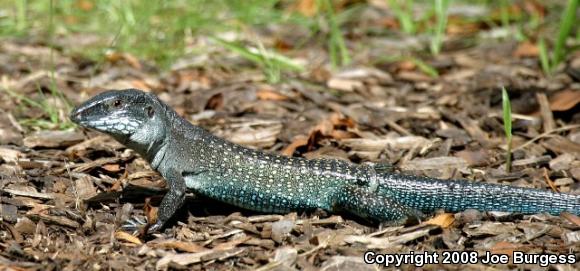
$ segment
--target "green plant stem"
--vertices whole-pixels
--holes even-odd
[[[507,141],[506,162],[506,171],[510,173],[512,165],[511,159],[512,139],[512,124],[511,109],[511,105],[507,91],[506,91],[505,86],[502,90],[502,105],[503,113],[504,129],[506,136]]]
[[[446,27],[447,23],[447,13],[449,1],[447,0],[434,0],[434,6],[436,18],[436,24],[435,31],[434,35],[431,40],[431,44],[430,48],[433,55],[439,55],[442,45]]]
[[[553,57],[553,68],[563,61],[565,57],[565,50],[566,40],[570,33],[572,29],[573,25],[577,25],[575,21],[576,21],[576,14],[579,0],[569,0],[566,7],[561,21],[559,27],[558,37],[555,45]]]

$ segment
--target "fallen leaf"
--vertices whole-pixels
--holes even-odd
[[[539,54],[539,49],[536,44],[534,44],[528,41],[527,41],[520,43],[513,53],[514,58],[515,57],[537,57]]]
[[[432,218],[425,222],[425,224],[436,225],[440,226],[442,228],[447,228],[451,226],[455,220],[454,215],[450,213],[442,213]]]
[[[559,92],[552,96],[550,100],[550,109],[553,111],[567,111],[573,108],[576,104],[580,103],[580,91],[576,90],[567,89]]]
[[[415,70],[416,66],[416,65],[413,61],[407,60],[402,60],[404,61],[397,62],[396,67],[401,71],[410,71]]]
[[[157,216],[158,218],[157,212],[158,214],[158,209],[157,207],[153,207],[150,202],[150,198],[146,198],[144,206],[144,211],[147,218],[149,222],[149,224],[152,224],[157,221]]]
[[[220,92],[220,93],[215,94],[208,99],[208,101],[207,101],[204,109],[207,110],[215,110],[220,108],[223,107],[224,101],[223,93]]]
[[[94,6],[94,5],[93,1],[85,0],[80,0],[76,2],[78,3],[77,4],[78,8],[86,12],[93,10]]]
[[[282,155],[291,157],[298,147],[304,146],[308,144],[308,137],[301,135],[294,137],[293,141],[280,152]]]
[[[106,164],[102,166],[102,168],[109,172],[119,172],[120,170],[120,165],[118,164]]]
[[[119,231],[115,232],[115,238],[118,240],[124,241],[135,244],[140,245],[142,245],[142,243],[140,239],[126,232],[122,231]]]
[[[310,17],[314,15],[318,12],[318,6],[316,2],[318,1],[314,0],[300,0],[296,5],[296,10],[300,13],[305,16]]]
[[[272,90],[264,89],[260,89],[262,90],[258,90],[256,94],[259,100],[264,100],[281,101],[288,100],[288,97],[277,92]]]
[[[106,53],[106,58],[109,62],[114,63],[121,62],[119,61],[124,61],[132,67],[136,69],[140,70],[142,67],[139,60],[134,56],[128,53],[112,52],[107,54]]]

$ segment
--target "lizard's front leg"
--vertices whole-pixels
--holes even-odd
[[[149,227],[148,232],[149,233],[155,232],[162,228],[163,226],[183,204],[185,199],[186,187],[186,183],[181,173],[173,168],[168,170],[162,174],[166,181],[169,191],[163,198],[159,207],[158,212],[157,220],[154,224]]]

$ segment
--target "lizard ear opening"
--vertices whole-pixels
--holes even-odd
[[[150,119],[151,118],[154,116],[155,112],[152,106],[148,106],[147,109],[147,113]]]

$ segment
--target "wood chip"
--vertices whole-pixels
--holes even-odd
[[[171,262],[184,266],[196,263],[205,262],[218,259],[223,260],[237,255],[245,251],[245,248],[235,248],[227,250],[210,250],[194,253],[183,253],[179,254],[173,253],[169,253],[156,262],[156,269],[166,269]]]
[[[554,120],[552,112],[550,109],[550,107],[548,99],[545,93],[540,93],[539,91],[536,95],[536,97],[540,106],[540,114],[542,117],[543,124],[543,128],[544,132],[552,131],[556,126]]]
[[[42,130],[34,133],[28,136],[23,139],[23,143],[26,147],[33,148],[41,147],[48,148],[59,148],[68,147],[78,143],[84,140],[84,135],[81,133],[73,130],[63,131],[52,131]]]
[[[191,253],[195,253],[209,250],[209,249],[191,242],[177,241],[179,240],[170,239],[172,240],[165,240],[157,242],[157,241],[148,242],[147,244],[155,248],[168,249],[174,249],[185,252]]]
[[[50,199],[54,199],[55,197],[51,194],[39,192],[31,191],[27,191],[12,189],[4,189],[2,190],[10,194],[18,196],[22,196],[35,198]]]

